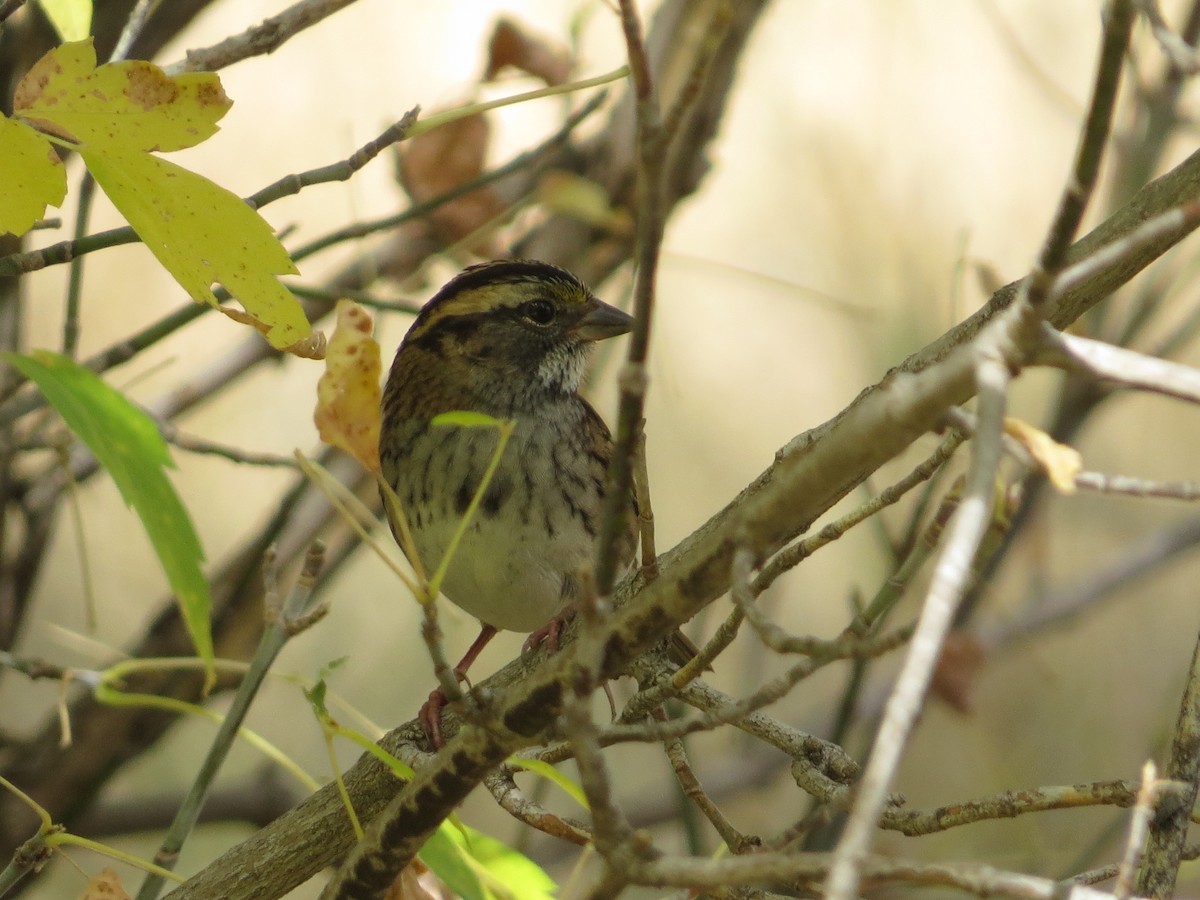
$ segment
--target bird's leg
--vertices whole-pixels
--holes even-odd
[[[444,690],[440,687],[430,693],[428,698],[418,713],[418,720],[426,736],[434,747],[439,749],[445,744],[441,729],[442,711],[449,701]],[[497,629],[484,623],[479,634],[454,669],[454,674],[457,681],[465,681],[467,671],[484,648],[497,633]]]
[[[556,615],[545,625],[530,634],[523,645],[522,652],[530,652],[544,645],[550,654],[557,654],[559,647],[559,639],[563,629],[575,615],[576,611],[573,606],[569,606],[562,612]]]

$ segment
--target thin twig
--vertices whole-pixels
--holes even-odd
[[[1200,59],[1194,47],[1170,29],[1164,18],[1156,0],[1139,0],[1139,4],[1151,27],[1151,32],[1170,62],[1171,67],[1184,74],[1195,74],[1200,71]]]
[[[1170,332],[1149,347],[1147,351],[1151,357],[1169,359],[1175,357],[1196,335],[1200,328],[1200,303],[1193,303],[1192,308],[1177,326],[1172,328]]]
[[[1067,263],[1067,252],[1074,239],[1095,186],[1109,135],[1121,73],[1129,43],[1134,17],[1133,0],[1110,0],[1104,11],[1105,27],[1091,96],[1070,176],[1036,263],[1026,281],[1026,298],[1031,307],[1039,308],[1049,295],[1055,278]]]
[[[537,146],[520,154],[505,164],[473,178],[437,196],[411,206],[400,213],[352,224],[332,231],[295,249],[291,254],[296,261],[338,244],[375,234],[394,230],[404,223],[422,218],[447,203],[495,183],[529,166],[549,151],[565,143],[576,127],[599,108],[607,98],[607,91],[599,91],[577,111],[571,114],[556,133]]]
[[[291,38],[343,8],[352,4],[356,0],[301,0],[289,8],[236,36],[225,39],[207,48],[187,51],[184,60],[165,67],[169,74],[202,71],[216,71],[250,57],[271,53]]]
[[[293,456],[247,450],[197,436],[184,433],[174,423],[157,416],[152,416],[155,420],[159,430],[165,440],[173,446],[190,453],[217,456],[239,464],[297,469],[297,462]]]
[[[1139,497],[1156,497],[1186,501],[1200,500],[1200,482],[1163,482],[1122,475],[1110,475],[1096,472],[1086,471],[1076,474],[1074,479],[1076,487],[1103,493]]]
[[[485,777],[484,784],[499,806],[515,818],[534,829],[555,838],[586,847],[593,839],[592,829],[584,823],[552,813],[531,798],[517,786],[510,770],[496,770]]]
[[[603,659],[604,647],[602,623],[608,608],[605,599],[597,593],[590,579],[584,577],[584,591],[578,606],[582,622],[581,635],[572,649],[573,658],[569,680],[571,688],[564,700],[564,731],[579,768],[580,778],[593,817],[595,846],[612,869],[612,858],[632,836],[633,828],[614,802],[611,778],[601,750],[598,737],[599,731],[592,717],[591,698],[599,682],[599,674]]]
[[[753,850],[761,845],[761,840],[756,837],[747,836],[735,828],[714,801],[707,793],[690,765],[682,739],[667,742],[666,753],[680,787],[686,797],[695,803],[715,829],[731,852],[737,854]]]
[[[986,797],[959,802],[931,810],[889,808],[883,814],[880,825],[884,829],[897,831],[907,836],[923,836],[967,825],[1047,811],[1104,806],[1127,808],[1135,806],[1139,797],[1138,783],[1125,780],[1116,780],[1077,784],[1049,786],[1000,792]],[[1187,786],[1159,781],[1178,794],[1185,790]]]
[[[1091,885],[1117,877],[1119,868],[1118,864],[1109,864],[1097,868],[1085,871],[1064,880],[1063,885],[1076,884]],[[1200,857],[1200,843],[1187,845],[1181,855],[1181,861],[1192,861]]]
[[[1147,247],[1154,246],[1164,239],[1178,238],[1190,233],[1200,221],[1200,201],[1194,201],[1166,211],[1145,221],[1131,231],[1063,270],[1055,280],[1051,292],[1052,299],[1069,293],[1077,287],[1107,271],[1126,264],[1129,260]],[[1133,337],[1132,333],[1127,333],[1126,337]]]
[[[134,44],[144,29],[148,21],[160,4],[162,0],[138,0],[128,17],[108,60],[111,63],[126,59]]]
[[[1200,370],[1178,363],[1154,357],[1103,342],[1055,331],[1047,326],[1043,329],[1044,344],[1037,356],[1038,361],[1053,366],[1085,372],[1095,377],[1112,381],[1123,386],[1149,391],[1200,404]]]
[[[906,643],[912,635],[912,626],[906,626],[873,638],[855,638],[824,641],[796,638],[797,643],[812,654],[743,698],[719,705],[701,704],[704,714],[665,722],[649,721],[634,725],[611,725],[607,732],[616,741],[662,742],[732,724],[741,728],[749,716],[786,696],[795,685],[829,664],[838,660],[873,657],[887,653]],[[638,693],[636,711],[623,713],[622,719],[640,717],[642,708],[650,704],[661,703],[666,696],[675,694],[693,706],[695,696],[708,696],[696,682],[680,688],[668,681],[664,683],[665,690],[651,689]]]
[[[290,283],[287,288],[295,296],[324,303],[332,306],[340,299],[352,300],[362,306],[381,311],[414,315],[421,309],[422,301],[407,299],[384,299],[369,291],[340,288],[328,288],[317,286]]]
[[[849,628],[836,640],[828,640],[791,634],[769,619],[754,602],[751,580],[753,553],[742,547],[735,553],[731,571],[731,595],[738,608],[768,648],[779,654],[802,654],[818,659],[868,658],[888,652],[908,638],[908,629],[902,629],[888,636],[886,640],[869,642],[864,638],[878,617],[860,623],[857,629]]]
[[[822,528],[817,534],[780,551],[760,572],[754,582],[755,594],[762,593],[781,575],[821,548],[844,535],[848,530],[887,507],[896,503],[909,491],[932,477],[952,456],[965,439],[963,435],[952,433],[945,438],[934,452],[902,479],[882,491],[870,501]]]
[[[641,554],[641,577],[651,580],[657,576],[658,565],[654,525],[654,518],[650,493],[646,446],[645,418],[638,425],[638,436],[635,446],[633,481],[637,503],[637,512],[640,536]]]
[[[674,887],[699,892],[707,892],[720,887],[763,883],[784,886],[791,892],[812,892],[831,870],[834,860],[829,853],[764,852],[755,854],[708,859],[667,855],[631,866],[628,876],[633,883],[653,887]],[[981,898],[1011,898],[1015,900],[1111,900],[1111,895],[1082,885],[1064,886],[1050,879],[1005,871],[977,863],[943,864],[909,861],[890,856],[868,856],[862,860],[863,878],[874,884],[906,884],[933,887],[951,887]]]
[[[663,232],[663,192],[661,182],[666,149],[660,138],[661,121],[638,13],[632,0],[620,0],[620,18],[629,62],[630,74],[635,97],[637,176],[636,207],[637,235],[633,258],[636,273],[633,290],[634,327],[631,334],[627,359],[619,376],[620,400],[614,448],[606,479],[595,569],[596,589],[602,595],[610,594],[618,573],[618,546],[632,486],[633,459],[639,424],[642,420],[647,383],[646,364],[654,302],[657,267]]]
[[[81,256],[70,261],[63,329],[62,354],[72,359],[76,357],[80,332],[80,309],[83,284],[83,260]],[[79,240],[85,237],[88,226],[97,183],[91,173],[85,170],[80,179],[76,203],[77,209],[74,227],[74,239]]]
[[[407,139],[417,122],[420,109],[415,106],[375,138],[360,147],[346,158],[325,166],[282,177],[246,198],[246,202],[255,210],[279,199],[297,194],[305,188],[313,185],[347,181],[376,157],[384,150]]]
[[[16,656],[6,651],[0,651],[0,667],[11,669],[20,672],[32,680],[49,679],[60,681],[70,678],[78,679],[81,670],[73,669],[35,657],[28,657]],[[101,673],[92,671],[93,683],[98,683]]]

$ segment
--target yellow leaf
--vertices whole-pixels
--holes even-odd
[[[0,171],[5,173],[5,186],[0,192],[0,233],[9,232],[19,235],[28,231],[37,220],[43,217],[47,205],[59,207],[66,194],[66,179],[62,163],[52,146],[44,137],[22,123],[0,116]]]
[[[232,106],[217,76],[211,73],[189,73],[172,77],[150,62],[137,60],[106,64],[97,68],[94,48],[90,39],[61,45],[44,55],[22,79],[14,95],[14,115],[37,125],[42,130],[92,149],[115,148],[146,151],[169,151],[194,146],[218,131],[217,123]]]
[[[312,331],[301,306],[275,275],[297,273],[296,267],[265,221],[236,195],[196,174],[167,161],[139,151],[113,148],[101,151],[85,147],[80,150],[86,164],[107,195],[162,264],[194,300],[217,306],[212,284],[220,281],[253,317],[264,325],[269,343],[283,349],[307,338]]]
[[[1075,477],[1082,469],[1082,458],[1078,451],[1071,447],[1054,441],[1048,434],[1017,419],[1007,418],[1005,422],[1005,429],[1008,434],[1021,442],[1038,463],[1042,466],[1051,482],[1059,492],[1070,494],[1076,491]]]
[[[326,351],[326,370],[318,383],[318,403],[313,417],[321,438],[353,455],[369,471],[379,473],[381,469],[378,451],[380,428],[380,348],[372,337],[373,321],[366,311],[352,301],[340,300],[336,310],[336,325]]]

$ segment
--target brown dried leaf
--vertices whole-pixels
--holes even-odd
[[[968,631],[952,631],[947,637],[931,680],[931,692],[957,711],[964,714],[972,713],[974,687],[981,669],[986,659],[986,649],[976,636]]]
[[[456,120],[419,135],[406,143],[399,159],[399,176],[401,183],[414,202],[419,203],[432,199],[482,174],[485,166],[490,136],[490,125],[482,113]],[[430,216],[440,238],[447,243],[455,243],[470,236],[502,213],[504,208],[499,196],[488,186],[472,192],[440,206]]]
[[[369,313],[352,301],[340,300],[336,309],[336,325],[326,353],[326,370],[318,382],[318,402],[313,418],[322,440],[348,452],[373,474],[381,471],[378,449],[380,429],[380,348],[372,337],[373,321]]]
[[[1074,493],[1076,489],[1075,477],[1082,469],[1082,458],[1079,452],[1072,447],[1057,442],[1046,433],[1018,419],[1006,418],[1005,429],[1008,434],[1020,441],[1044,470],[1049,480],[1059,492],[1066,494]]]
[[[309,336],[281,349],[285,352],[300,358],[316,360],[324,360],[327,352],[327,340],[325,334],[318,330],[312,332]]]
[[[572,66],[571,56],[565,47],[553,43],[545,38],[532,35],[519,23],[507,17],[502,17],[496,23],[488,45],[488,63],[483,77],[483,81],[492,81],[503,68],[511,66],[542,80],[549,86],[561,85],[568,80]]]
[[[326,350],[326,337],[321,331],[310,331],[306,336],[278,349],[301,358],[319,360],[324,359]],[[215,309],[230,319],[241,324],[250,326],[264,336],[268,335],[274,326],[268,324],[248,312],[227,306],[216,306]]]
[[[84,888],[78,900],[130,900],[130,896],[123,887],[117,873],[111,868],[106,868],[90,878]]]

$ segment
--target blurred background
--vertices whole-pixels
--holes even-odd
[[[1022,276],[1035,255],[1069,169],[1095,62],[1101,22],[1097,0],[837,0],[776,0],[759,23],[743,58],[703,185],[669,221],[660,271],[648,410],[649,465],[660,551],[694,530],[767,466],[789,438],[828,419],[888,370],[976,309],[998,285]],[[980,650],[965,709],[930,700],[895,786],[913,807],[936,807],[1006,789],[1136,777],[1147,757],[1163,760],[1200,619],[1196,557],[1185,554],[1087,605],[1084,613],[1055,628],[1024,629],[1030,612],[1105,571],[1195,513],[1175,501],[1048,495],[986,587],[971,626]],[[434,4],[363,0],[273,52],[220,73],[233,106],[213,140],[171,157],[243,196],[292,173],[343,159],[415,104],[431,110],[539,86],[516,75],[480,89],[485,44],[497,15],[511,15],[554,43],[576,42],[579,78],[610,71],[625,62],[618,20],[604,2],[547,0]],[[165,596],[165,580],[140,527],[107,479],[92,479],[79,494],[100,620],[85,641],[79,548],[63,516],[19,652],[73,665],[100,666],[142,630]],[[287,647],[275,670],[311,678],[329,661],[349,656],[330,686],[382,728],[411,718],[433,684],[414,604],[374,555],[360,549],[324,593],[331,615]],[[1108,808],[1045,813],[916,839],[881,833],[877,849],[904,857],[979,861],[1056,878],[1117,859],[1127,813]],[[291,358],[257,370],[179,421],[186,432],[259,453],[316,452],[312,412],[320,364]],[[1131,394],[1105,401],[1074,438],[1088,469],[1168,480],[1196,480],[1200,417],[1177,402]],[[803,634],[835,636],[846,623],[854,596],[871,597],[892,569],[888,544],[870,521],[782,578],[761,601],[781,625]],[[175,482],[194,518],[211,562],[233,555],[273,512],[292,472],[177,451]],[[181,306],[187,297],[139,245],[92,254],[86,266],[81,354],[84,358]],[[696,769],[742,831],[772,834],[807,811],[781,757],[751,751],[728,729],[692,743]],[[294,243],[407,204],[385,154],[349,182],[318,186],[270,206],[264,216]],[[107,377],[146,404],[187,385],[246,335],[223,317],[206,316]],[[186,721],[111,781],[102,800],[118,804],[185,790],[214,730],[210,723]],[[248,723],[323,781],[331,774],[320,732],[296,683],[273,678],[257,701]],[[683,847],[674,780],[661,752],[632,748],[612,753],[634,816],[659,825],[664,847]],[[817,735],[828,736],[849,674],[841,663],[805,682],[768,712]],[[281,0],[217,3],[157,58],[170,62],[280,12]],[[562,100],[552,98],[498,111],[488,159],[500,164],[553,132],[561,122]],[[1176,252],[1154,285],[1164,303],[1140,347],[1171,335],[1195,303],[1193,239]],[[578,853],[521,830],[480,793],[462,811],[467,823],[524,847],[564,882]],[[66,272],[59,266],[28,277],[28,347],[59,347]],[[786,666],[745,632],[710,677],[722,689],[741,696]],[[58,686],[9,676],[0,687],[5,729],[32,732],[52,711]],[[1045,427],[1058,403],[1060,376],[1035,370],[1019,378],[1012,415]],[[896,658],[873,665],[845,746],[862,760]],[[180,871],[194,871],[252,827],[205,825],[186,849]],[[1165,64],[1145,25],[1138,25],[1131,67],[1143,88],[1155,84]],[[1137,153],[1141,137],[1128,81],[1114,139],[1118,163]],[[301,281],[317,285],[362,250],[352,243],[304,261]],[[237,748],[218,785],[258,782],[266,764],[251,748]],[[444,259],[392,295],[421,302],[458,268]],[[68,896],[82,888],[77,873],[58,862],[27,896]],[[592,380],[591,397],[612,421],[616,341]],[[502,635],[472,671],[480,679],[518,654],[523,635]],[[478,626],[446,605],[447,655],[458,657]],[[873,480],[878,490],[905,473],[937,445],[932,434]],[[383,312],[376,318],[386,366],[411,317]],[[1195,148],[1189,120],[1154,165],[1163,172]],[[1144,296],[1145,276],[1105,311],[1120,322]],[[701,641],[730,609],[724,599],[688,628]],[[1097,196],[1092,225],[1126,192],[1108,179]],[[611,303],[628,299],[625,271],[594,288]],[[156,834],[106,839],[132,852],[151,855]],[[92,230],[122,224],[100,197]],[[894,534],[906,526],[910,503],[882,516]],[[920,582],[896,614],[897,623],[916,614]],[[1186,342],[1175,358],[1200,364],[1195,342]],[[1200,887],[1185,864],[1180,894]],[[1163,4],[1171,21],[1186,3]],[[834,514],[867,498],[856,492]],[[343,768],[358,755],[342,745]]]

